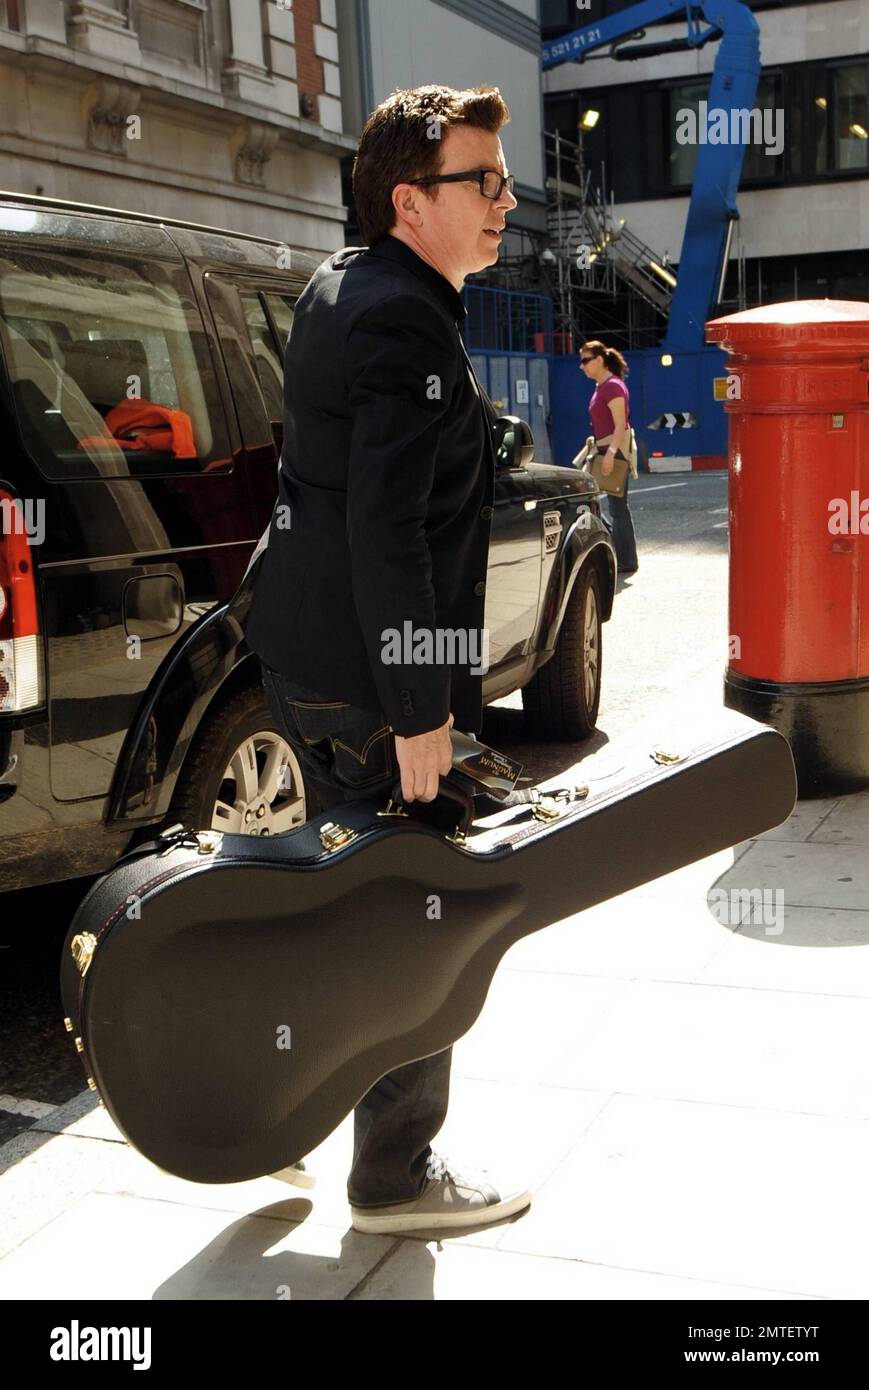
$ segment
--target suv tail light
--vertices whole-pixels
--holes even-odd
[[[43,703],[44,691],[41,644],[38,624],[35,577],[28,535],[23,522],[23,513],[12,494],[0,488],[0,714],[26,711]]]

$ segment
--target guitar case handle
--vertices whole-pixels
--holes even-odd
[[[404,802],[400,779],[392,791],[386,814],[409,815],[449,835],[463,835],[469,830],[474,816],[474,793],[470,782],[451,771],[447,776],[440,778],[438,794],[432,801],[422,801]]]
[[[484,814],[509,808],[529,807],[536,819],[547,820],[560,817],[571,804],[585,800],[589,791],[588,786],[577,784],[542,791],[535,786],[514,789],[506,798],[492,798],[475,782],[454,769],[445,777],[440,778],[438,796],[431,802],[417,801],[404,805],[400,780],[393,790],[386,810],[377,814],[412,816],[460,840],[467,834],[481,802]]]

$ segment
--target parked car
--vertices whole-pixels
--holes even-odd
[[[5,445],[0,474],[0,890],[103,872],[130,846],[171,822],[254,833],[279,833],[302,823],[308,807],[298,762],[272,717],[261,686],[259,661],[244,643],[245,569],[274,505],[281,432],[283,351],[297,297],[318,263],[302,252],[261,239],[142,215],[0,193],[0,408]],[[582,739],[593,729],[600,695],[601,626],[612,610],[616,562],[594,482],[573,470],[532,463],[519,421],[499,421],[499,464],[486,613],[491,665],[483,686],[487,702],[521,688],[530,725],[540,735]]]

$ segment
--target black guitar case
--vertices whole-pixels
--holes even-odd
[[[64,946],[61,983],[65,1017],[92,1086],[129,1142],[166,1172],[202,1183],[241,1181],[272,1173],[306,1155],[332,1131],[383,1073],[449,1046],[475,1023],[499,960],[515,941],[536,930],[780,824],[795,806],[796,782],[790,747],[780,733],[724,708],[707,719],[702,736],[685,734],[663,747],[612,745],[590,762],[587,784],[500,810],[473,823],[460,795],[457,815],[442,814],[446,796],[424,807],[365,800],[341,805],[293,831],[273,838],[175,830],[129,854],[93,885],[76,912]]]

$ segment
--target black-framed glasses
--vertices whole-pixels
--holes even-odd
[[[580,357],[580,364],[584,365],[593,360],[595,354],[591,354],[590,356]]]
[[[412,184],[425,185],[439,183],[465,181],[477,181],[482,196],[495,201],[500,197],[505,184],[512,195],[516,175],[510,174],[504,176],[497,170],[480,168],[443,175],[427,176],[407,181]]]

